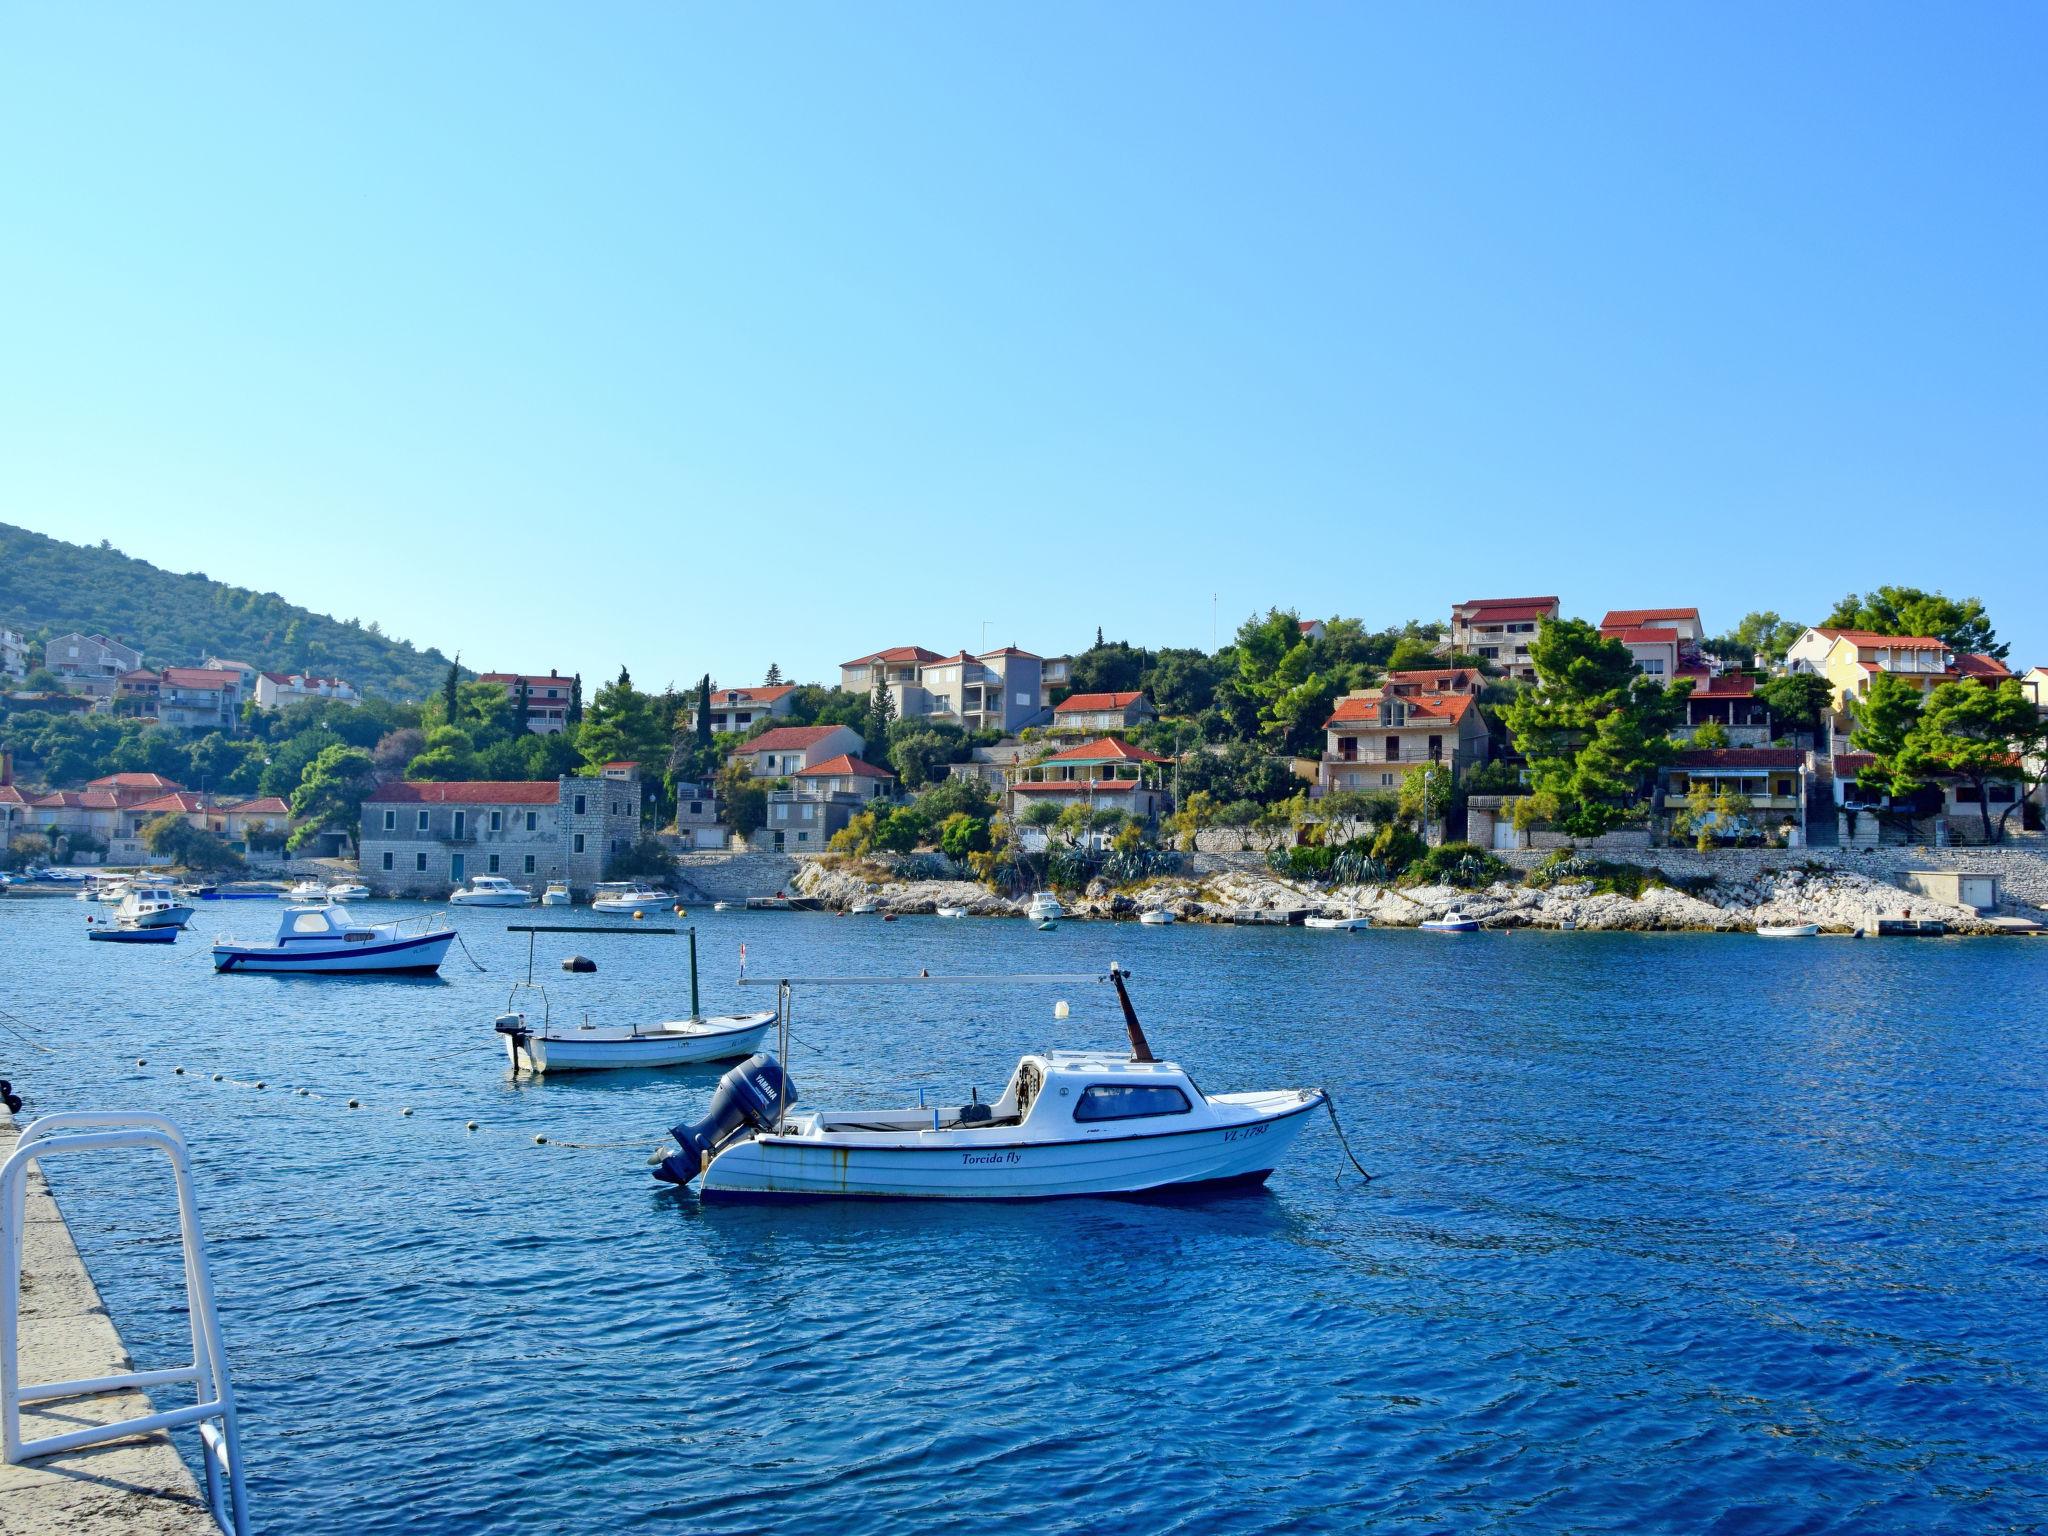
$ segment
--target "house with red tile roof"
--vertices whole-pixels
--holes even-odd
[[[1711,722],[1721,727],[1727,736],[1730,747],[1762,747],[1776,738],[1776,723],[1769,709],[1755,693],[1761,679],[1756,674],[1732,671],[1711,675],[1702,668],[1681,672],[1679,681],[1690,681],[1694,686],[1686,701],[1686,735]]]
[[[1426,769],[1458,776],[1490,755],[1490,735],[1482,710],[1465,680],[1470,669],[1445,669],[1444,673],[1403,673],[1391,675],[1388,686],[1358,691],[1340,698],[1325,725],[1325,751],[1317,772],[1316,792],[1349,791],[1397,792],[1408,774]],[[1445,675],[1461,687],[1434,692],[1416,684]]]
[[[730,755],[729,761],[743,762],[754,777],[775,778],[793,776],[814,764],[844,755],[860,756],[867,745],[860,733],[844,725],[778,726],[740,744]]]
[[[1031,762],[1019,762],[1011,771],[1010,791],[1014,806],[1045,802],[1063,807],[1079,804],[1098,810],[1116,809],[1138,820],[1150,820],[1170,807],[1171,797],[1165,775],[1171,760],[1112,736],[1074,745]]]
[[[359,864],[364,881],[385,894],[441,896],[476,875],[496,874],[538,891],[547,880],[564,880],[579,892],[606,878],[610,860],[635,846],[641,831],[642,794],[636,765],[620,765],[631,772],[552,780],[442,782],[393,780],[379,786],[363,800]]]
[[[1056,732],[1098,735],[1135,729],[1138,725],[1157,718],[1157,713],[1141,690],[1075,694],[1070,695],[1054,707],[1051,729]]]
[[[1671,764],[1661,770],[1656,807],[1661,826],[1676,844],[1691,845],[1702,831],[1700,825],[1685,826],[1685,818],[1700,814],[1693,805],[1694,794],[1729,807],[1715,811],[1707,829],[1716,844],[1806,846],[1807,755],[1798,749],[1759,747],[1681,750]]]
[[[516,699],[521,684],[525,684],[527,700],[527,729],[534,734],[554,734],[568,729],[568,715],[579,680],[574,676],[565,678],[553,669],[547,675],[488,672],[479,674],[478,681],[497,685],[505,689],[508,695]]]
[[[308,674],[259,671],[254,674],[253,695],[257,708],[277,708],[311,699],[327,699],[350,705],[361,703],[361,693],[345,679]]]
[[[973,731],[993,729],[1007,734],[1043,719],[1046,691],[1042,657],[1010,645],[976,654],[961,650],[945,656],[917,646],[902,646],[876,652],[841,665],[841,688],[867,693],[879,684],[889,691],[898,719],[935,719]]]
[[[756,849],[784,852],[818,851],[857,814],[869,808],[875,801],[895,798],[897,776],[852,754],[841,754],[806,767],[791,777],[788,788],[769,792],[765,825],[751,836]]]
[[[763,719],[777,719],[787,717],[795,703],[796,685],[776,684],[750,687],[713,687],[710,694],[709,726],[713,733],[739,733],[747,731]],[[698,710],[693,694],[688,717],[690,730],[696,730]]]
[[[1533,683],[1537,678],[1529,650],[1541,623],[1558,617],[1561,601],[1554,595],[1528,597],[1473,599],[1452,605],[1449,647],[1455,653],[1480,656],[1511,678]]]
[[[1888,636],[1865,631],[1842,629],[1830,631],[1828,647],[1816,672],[1827,678],[1834,690],[1834,706],[1838,714],[1852,718],[1857,702],[1866,696],[1876,676],[1889,673],[1925,693],[1945,682],[1971,680],[1996,685],[2013,675],[2001,660],[1986,654],[1958,652],[1939,637]]]

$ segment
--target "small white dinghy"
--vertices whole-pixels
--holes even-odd
[[[1759,924],[1755,930],[1758,936],[1769,938],[1792,938],[1818,936],[1820,926],[1810,923],[1804,924]]]
[[[495,907],[526,907],[532,905],[535,899],[531,891],[499,876],[485,874],[472,877],[467,886],[453,892],[448,899],[452,905]]]
[[[752,1014],[623,1025],[553,1025],[547,1018],[535,1025],[524,1012],[508,1012],[495,1020],[494,1029],[505,1037],[513,1069],[537,1073],[665,1067],[742,1059],[761,1047],[776,1018],[771,1011]]]
[[[964,918],[969,915],[967,907],[955,905],[938,906],[935,910],[935,916],[951,919]]]
[[[1304,919],[1304,926],[1313,929],[1354,932],[1364,931],[1370,928],[1370,919],[1362,916],[1351,917],[1312,915]]]
[[[1144,910],[1139,914],[1138,921],[1146,925],[1168,925],[1177,921],[1177,915],[1169,908],[1153,908]]]
[[[1417,925],[1423,931],[1461,933],[1478,931],[1480,924],[1478,920],[1465,916],[1453,909],[1440,918],[1426,920]]]
[[[277,936],[268,943],[244,942],[225,937],[217,939],[212,951],[217,972],[269,972],[305,974],[386,974],[435,973],[456,937],[442,913],[385,924],[360,924],[340,905],[290,906],[282,913]]]
[[[797,1096],[774,1054],[759,1054],[724,1075],[702,1120],[671,1131],[681,1149],[657,1166],[655,1177],[683,1187],[700,1178],[703,1199],[853,1198],[1021,1200],[1069,1196],[1104,1196],[1263,1183],[1328,1096],[1318,1087],[1206,1095],[1179,1065],[1154,1059],[1117,968],[1111,968],[1131,1045],[1129,1056],[1113,1051],[1051,1051],[1024,1055],[999,1097],[943,1107],[788,1113]],[[777,1023],[786,1025],[791,982],[779,983]],[[999,978],[934,978],[985,983]],[[870,979],[916,984],[921,978]]]

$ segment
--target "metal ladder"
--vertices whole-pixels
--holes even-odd
[[[179,1128],[167,1118],[139,1111],[78,1111],[42,1116],[23,1129],[12,1154],[0,1168],[0,1227],[4,1227],[4,1273],[0,1273],[0,1435],[8,1464],[112,1440],[192,1424],[197,1425],[203,1451],[207,1503],[218,1525],[235,1536],[248,1536],[247,1503],[232,1390],[227,1378],[213,1290],[201,1232],[187,1147]],[[31,1166],[53,1154],[135,1149],[161,1150],[171,1163],[177,1194],[193,1357],[191,1365],[90,1379],[25,1386],[19,1380],[18,1335],[27,1175]],[[192,1405],[22,1442],[20,1416],[22,1404],[179,1384],[192,1383],[198,1400]]]

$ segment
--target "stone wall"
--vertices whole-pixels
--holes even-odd
[[[793,889],[802,860],[790,855],[767,852],[718,850],[682,852],[675,859],[686,888],[680,894],[707,901],[745,899]]]

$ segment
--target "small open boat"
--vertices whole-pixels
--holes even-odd
[[[360,974],[429,973],[437,971],[456,935],[441,913],[387,924],[358,924],[345,908],[324,904],[288,907],[282,914],[277,935],[268,943],[241,942],[224,936],[213,945],[214,963],[218,972],[271,972],[305,974]]]
[[[1755,930],[1758,936],[1769,938],[1791,938],[1817,936],[1819,932],[1819,926],[1813,923],[1799,924],[1758,924]]]
[[[1168,925],[1177,921],[1177,915],[1169,908],[1153,908],[1142,911],[1138,917],[1139,923],[1147,925]]]
[[[131,926],[124,924],[99,924],[88,929],[88,939],[95,941],[140,944],[166,944],[175,942],[182,929],[176,925],[151,927]]]
[[[950,905],[935,907],[935,915],[942,918],[963,918],[969,915],[966,906]]]
[[[1464,916],[1454,909],[1446,913],[1442,918],[1428,919],[1418,925],[1423,931],[1461,933],[1478,931],[1480,924],[1478,920]]]
[[[553,1025],[551,1021],[531,1022],[526,1012],[508,1012],[494,1021],[494,1029],[506,1037],[512,1067],[537,1073],[662,1067],[741,1059],[760,1048],[776,1016],[768,1010],[752,1014],[623,1025]]]
[[[1304,926],[1309,928],[1336,931],[1356,932],[1370,929],[1370,918],[1359,916],[1334,916],[1312,915],[1304,919]]]
[[[788,1113],[797,1096],[775,1055],[757,1054],[724,1075],[702,1120],[671,1131],[681,1149],[658,1165],[656,1178],[684,1187],[700,1177],[703,1198],[912,1198],[1007,1200],[1132,1194],[1262,1183],[1328,1095],[1318,1087],[1207,1095],[1179,1065],[1153,1057],[1117,968],[1106,978],[1115,983],[1132,1049],[1127,1057],[1114,1051],[1051,1051],[1024,1055],[999,1097],[942,1107]],[[779,983],[777,1022],[786,1025],[791,982]],[[875,982],[914,984],[931,978],[877,978]]]
[[[526,907],[532,905],[535,899],[531,891],[500,876],[482,874],[472,877],[466,886],[453,892],[448,899],[452,905],[499,907]]]

